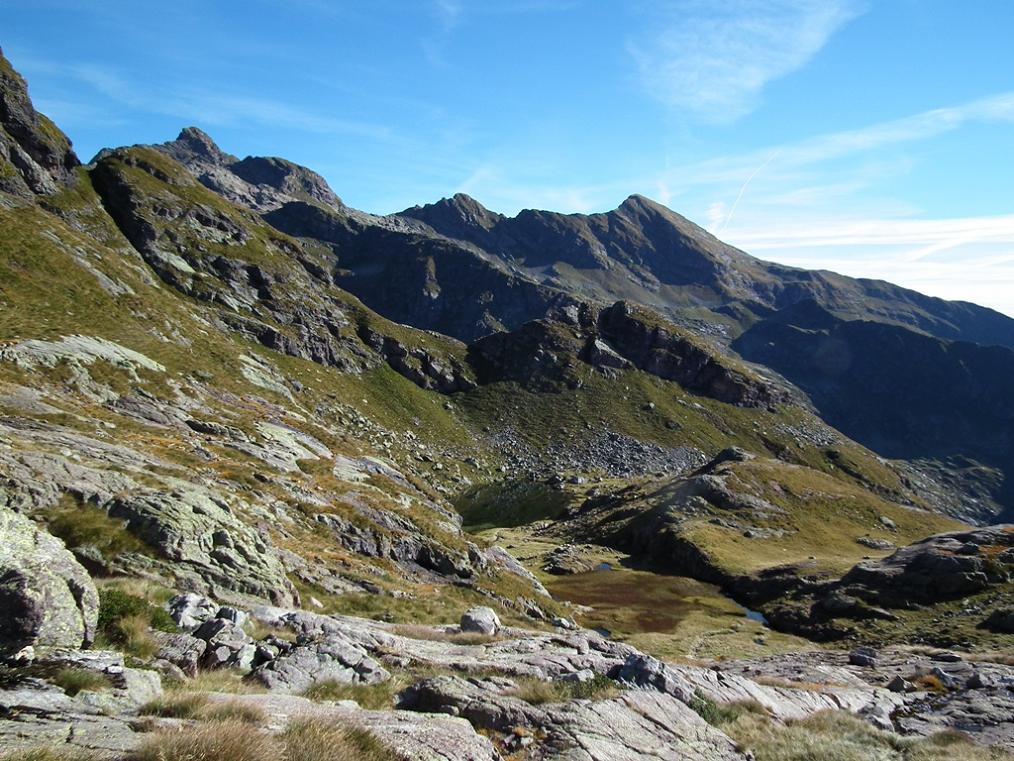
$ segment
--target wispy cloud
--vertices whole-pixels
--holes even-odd
[[[319,134],[349,135],[385,143],[400,142],[404,139],[393,129],[386,125],[337,117],[327,113],[310,111],[284,102],[260,96],[238,94],[224,95],[220,92],[185,86],[148,87],[142,82],[128,78],[115,69],[87,63],[58,63],[31,58],[29,63],[34,69],[65,77],[124,107],[149,113],[176,117],[187,123],[195,122],[210,126],[261,125]],[[71,118],[86,105],[93,109],[94,98],[86,98],[79,103],[67,99],[51,102],[52,112],[58,117]]]
[[[712,2],[697,0],[672,0],[652,6],[649,12],[651,32],[630,42],[628,47],[637,64],[643,85],[650,94],[668,106],[709,122],[729,123],[750,112],[758,105],[763,88],[770,82],[798,70],[817,54],[835,32],[863,11],[854,0],[716,0]]]

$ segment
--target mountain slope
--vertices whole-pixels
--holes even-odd
[[[759,260],[723,243],[682,216],[642,196],[631,196],[612,212],[588,215],[526,210],[511,218],[489,212],[473,199],[460,194],[431,205],[414,207],[400,214],[425,222],[438,233],[470,243],[512,264],[536,280],[589,298],[611,301],[622,298],[670,311],[700,306],[734,315],[752,314],[759,316],[810,298],[843,318],[874,320],[902,325],[938,337],[1014,347],[1014,320],[988,309],[961,302],[948,302],[880,281],[851,279],[831,272],[802,270]]]

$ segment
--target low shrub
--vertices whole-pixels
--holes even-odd
[[[149,633],[149,629],[170,632],[177,632],[177,627],[167,611],[143,598],[114,587],[106,586],[99,589],[100,601],[97,626],[100,633],[108,642],[121,648],[127,653],[143,658],[150,658],[159,648]]]

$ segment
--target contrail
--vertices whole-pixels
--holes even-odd
[[[774,150],[764,162],[754,170],[741,187],[732,207],[726,216],[715,230],[716,235],[726,226],[731,219],[740,201],[752,180],[762,170],[781,152],[781,147]]]

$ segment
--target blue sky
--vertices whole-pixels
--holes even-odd
[[[0,45],[29,80],[34,100],[69,133],[85,160],[104,146],[165,141],[189,124],[201,126],[232,154],[281,155],[320,171],[349,205],[384,214],[462,191],[507,214],[526,207],[585,212],[611,209],[635,191],[657,199],[760,258],[889,280],[942,297],[975,301],[1014,315],[1014,4],[1005,0],[468,0],[337,2],[325,0],[178,0],[168,3],[109,0],[0,0]]]

